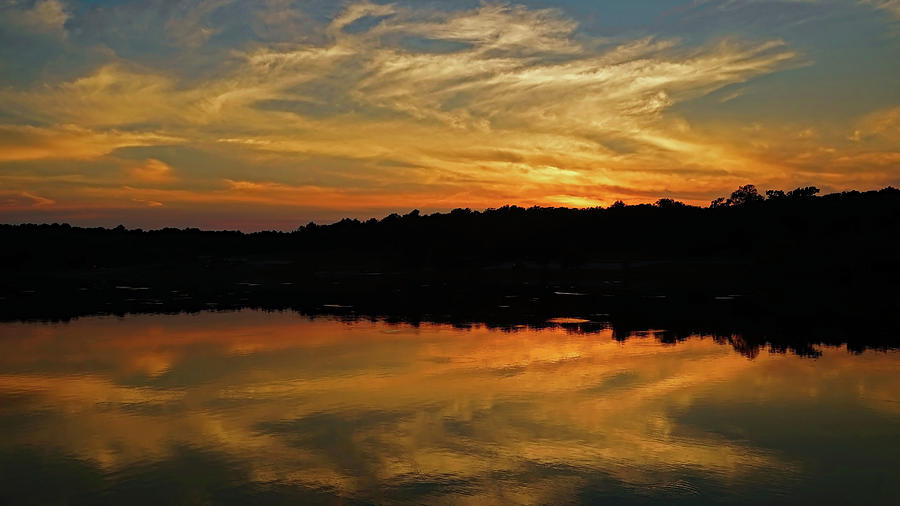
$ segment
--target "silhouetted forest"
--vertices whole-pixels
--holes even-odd
[[[363,221],[345,219],[330,225],[307,224],[294,231],[249,233],[168,228],[153,231],[73,227],[68,225],[0,225],[3,308],[0,319],[61,318],[106,312],[195,310],[214,307],[302,308],[310,313],[350,305],[358,312],[382,315],[403,314],[409,320],[465,317],[474,321],[500,321],[600,311],[620,315],[644,313],[652,305],[671,328],[682,315],[715,313],[727,305],[725,321],[742,319],[752,326],[793,327],[792,319],[822,322],[827,330],[878,323],[880,335],[898,335],[887,317],[900,311],[897,288],[900,277],[900,189],[820,195],[815,187],[760,193],[749,184],[703,208],[664,198],[652,204],[582,209],[510,206],[482,211],[460,209],[426,216],[416,211]]]

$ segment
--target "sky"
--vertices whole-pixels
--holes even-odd
[[[0,0],[0,223],[66,222],[78,225],[156,228],[166,226],[253,230],[289,230],[313,220],[324,224],[344,217],[369,218],[418,209],[430,213],[461,207],[481,209],[509,204],[578,207],[654,201],[663,197],[701,205],[746,183],[768,190],[814,185],[826,192],[900,185],[900,0],[526,0],[518,3],[465,1],[205,0]]]

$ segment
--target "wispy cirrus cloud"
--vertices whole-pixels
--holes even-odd
[[[875,137],[892,142],[900,142],[900,106],[875,111],[861,118],[850,139],[857,141],[865,137]]]
[[[11,23],[27,29],[63,37],[65,36],[65,23],[70,18],[66,5],[60,0],[38,0],[30,5],[13,0],[0,7],[4,15],[7,19],[7,23]]]
[[[366,158],[391,151],[412,165],[439,171],[461,161],[469,164],[468,149],[502,149],[517,152],[526,164],[532,159],[583,157],[580,168],[589,160],[615,157],[599,137],[613,134],[641,143],[660,144],[646,133],[671,104],[800,63],[799,55],[779,41],[751,42],[725,41],[698,48],[681,48],[676,40],[641,39],[603,48],[575,39],[575,23],[554,11],[488,4],[471,11],[421,14],[416,10],[370,4],[350,5],[328,28],[332,39],[321,45],[263,47],[240,54],[241,62],[227,76],[181,88],[176,78],[116,64],[106,65],[91,74],[49,89],[1,94],[4,104],[27,120],[73,122],[91,128],[130,128],[143,124],[196,144],[222,139],[253,149],[291,153],[326,153],[349,157],[353,151]],[[454,51],[426,51],[410,47],[410,38],[466,44]],[[369,16],[388,16],[366,31],[347,32],[346,27]],[[438,142],[421,139],[423,132]]]
[[[900,19],[900,0],[860,0],[862,3],[873,6],[877,9],[882,10]]]

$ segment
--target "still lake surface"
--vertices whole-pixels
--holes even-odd
[[[818,358],[763,351],[751,359],[732,346],[701,337],[664,345],[650,333],[618,342],[608,329],[585,333],[575,319],[549,328],[490,329],[482,326],[416,325],[247,310],[233,312],[81,318],[67,323],[2,323],[0,336],[0,504],[61,504],[390,503],[447,504],[669,503],[900,504],[900,352],[849,353],[845,348],[821,347]]]

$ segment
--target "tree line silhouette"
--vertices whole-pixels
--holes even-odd
[[[306,224],[291,232],[204,231],[195,228],[142,231],[121,226],[112,229],[72,227],[66,224],[38,225],[0,225],[4,244],[0,264],[7,273],[41,270],[68,270],[182,264],[206,265],[254,262],[288,262],[313,269],[359,269],[434,270],[468,267],[530,266],[552,268],[574,268],[598,262],[633,263],[643,261],[701,258],[741,259],[770,264],[802,257],[804,263],[823,264],[841,260],[857,260],[869,263],[896,259],[899,191],[893,188],[867,192],[847,192],[815,197],[819,190],[812,186],[785,192],[770,189],[763,198],[753,185],[746,185],[702,208],[663,198],[654,203],[628,206],[618,202],[609,207],[582,209],[508,206],[482,211],[455,208],[452,212],[423,215],[417,211],[364,221],[346,218],[330,225]]]
[[[241,255],[263,255],[274,259],[315,261],[327,265],[381,265],[403,268],[414,266],[457,264],[472,260],[487,262],[505,260],[556,262],[571,265],[590,260],[619,261],[716,255],[745,256],[778,246],[805,249],[820,247],[823,254],[858,251],[876,242],[892,242],[900,191],[890,187],[879,191],[847,192],[814,197],[820,190],[811,186],[786,192],[770,189],[763,198],[753,185],[744,185],[727,197],[715,199],[707,209],[664,198],[653,204],[625,205],[620,201],[607,208],[582,209],[508,206],[482,211],[455,209],[448,213],[421,214],[418,210],[365,221],[347,218],[326,226],[310,223],[290,232],[205,231],[194,228],[169,228],[147,231],[119,226],[112,229],[71,227],[67,224],[37,225],[0,225],[4,245],[1,262],[5,269],[19,270],[24,267],[103,267],[141,262],[164,263],[191,259],[222,260]],[[834,241],[839,238],[868,239],[851,246]]]
[[[822,194],[814,187],[761,192],[747,184],[701,208],[662,197],[654,204],[626,205],[582,209],[508,206],[482,211],[463,209],[425,215],[417,211],[364,221],[346,218],[330,225],[310,223],[289,232],[243,232],[166,228],[159,230],[84,228],[61,224],[0,225],[0,298],[0,319],[66,317],[91,313],[240,307],[301,308],[308,312],[346,305],[375,314],[405,313],[413,315],[466,314],[475,319],[540,317],[573,311],[632,314],[644,307],[664,305],[666,315],[706,313],[708,304],[720,307],[740,308],[746,321],[772,321],[777,327],[793,316],[830,322],[839,319],[856,329],[861,319],[887,325],[900,308],[896,287],[900,285],[900,189]]]

